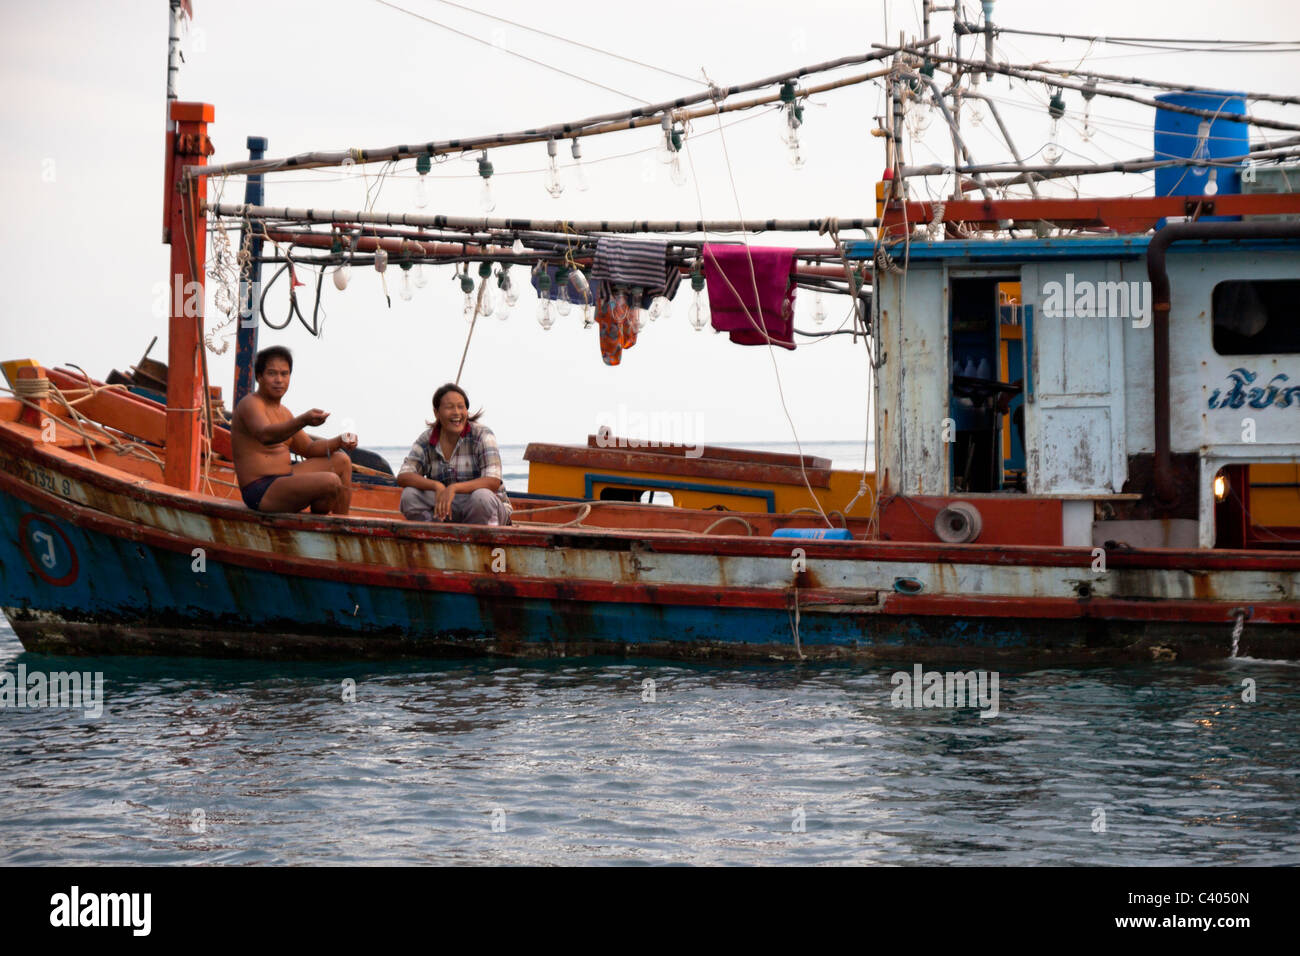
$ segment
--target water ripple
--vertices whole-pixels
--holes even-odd
[[[983,720],[976,710],[892,708],[888,667],[696,667],[637,660],[530,663],[275,664],[161,659],[70,659],[24,654],[7,625],[0,625],[0,670],[103,670],[106,712],[96,720],[69,709],[1,709],[0,864],[634,863],[639,864],[1294,864],[1298,855],[1300,669],[1269,661],[1124,668],[1001,671],[1000,716]],[[1258,701],[1242,701],[1242,678],[1257,682]],[[343,680],[356,681],[356,701],[343,701]],[[647,677],[654,680],[654,700],[643,699]]]

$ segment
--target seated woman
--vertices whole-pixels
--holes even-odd
[[[400,468],[396,481],[403,489],[400,506],[405,519],[417,521],[440,521],[492,525],[510,525],[511,504],[504,489],[501,462],[496,439],[492,431],[478,422],[483,412],[469,415],[466,391],[453,384],[445,384],[433,394],[434,421],[416,440]]]

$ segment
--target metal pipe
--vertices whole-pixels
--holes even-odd
[[[1239,222],[1188,222],[1168,224],[1155,233],[1147,248],[1147,266],[1151,289],[1154,340],[1153,344],[1154,364],[1153,370],[1155,446],[1153,479],[1155,498],[1159,503],[1170,503],[1177,499],[1176,478],[1173,474],[1170,425],[1171,406],[1169,325],[1171,306],[1171,288],[1166,266],[1166,251],[1173,242],[1196,240],[1300,239],[1300,221],[1284,222],[1243,221]]]
[[[183,0],[170,0],[169,19],[169,46],[166,91],[168,128],[171,128],[170,103],[178,98],[176,82],[181,59],[180,44],[180,37],[182,18],[185,14]]]
[[[247,277],[241,275],[238,290],[239,324],[237,328],[232,412],[244,396],[253,391],[255,383],[254,370],[260,323],[254,313],[253,301],[261,287],[261,264],[264,224],[248,221],[240,233],[240,250],[248,240],[250,258]],[[264,201],[263,179],[262,175],[251,175],[246,179],[244,200],[246,204],[259,205]],[[268,142],[265,137],[249,136],[246,141],[250,160],[256,160],[264,157]]]

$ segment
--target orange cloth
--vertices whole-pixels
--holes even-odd
[[[622,351],[621,334],[622,323],[611,315],[611,302],[607,299],[597,299],[595,311],[595,319],[599,327],[599,342],[602,359],[605,365],[615,366],[620,364]]]

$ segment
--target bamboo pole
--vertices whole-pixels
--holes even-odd
[[[217,177],[236,174],[263,173],[358,164],[417,157],[422,154],[438,155],[558,139],[566,139],[636,127],[631,124],[644,119],[639,125],[659,122],[659,116],[710,100],[715,104],[697,115],[721,112],[722,100],[731,96],[845,66],[886,59],[897,52],[899,48],[886,48],[868,54],[854,55],[799,68],[762,79],[725,88],[715,87],[706,92],[633,109],[534,129],[471,138],[402,145],[381,148],[302,153],[289,157],[206,166],[202,175]],[[938,43],[939,37],[931,37],[913,44],[909,49],[920,49]],[[750,108],[772,100],[768,98],[748,104]],[[862,82],[875,77],[867,73],[855,81]],[[190,167],[186,167],[185,174],[190,175]]]
[[[1057,68],[1034,66],[1037,71],[1058,76],[1084,76],[1092,79],[1131,85],[1143,86],[1177,92],[1192,92],[1219,93],[1226,92],[1220,88],[1216,88],[1172,83],[1138,77],[1129,77],[1113,74],[1099,73],[1092,70],[1074,69],[1068,70]],[[1288,104],[1300,103],[1300,98],[1293,96],[1252,92],[1242,92],[1242,96],[1247,99]],[[1002,32],[1000,27],[997,32]]]
[[[1110,90],[1088,85],[1087,90],[1101,96],[1126,100],[1161,110],[1192,115],[1213,120],[1220,119],[1248,123],[1257,127],[1300,132],[1300,125],[1277,120],[1269,120],[1246,113],[1236,114],[1166,103],[1118,90]],[[919,57],[926,57],[937,62],[955,64],[971,71],[993,72],[1080,92],[1084,92],[1086,84],[1071,81],[1033,67],[1014,67],[1008,64],[972,60],[935,53],[926,52],[918,48],[903,48],[903,52],[911,53]],[[898,47],[886,48],[879,44],[873,44],[873,48],[897,52]]]
[[[1142,172],[1163,167],[1181,165],[1225,168],[1235,166],[1248,159],[1278,159],[1300,156],[1300,146],[1290,148],[1267,150],[1235,156],[1201,160],[1186,158],[1159,160],[1152,158],[1082,165],[1056,165],[991,164],[953,168],[939,164],[902,167],[902,174],[906,177],[916,176],[943,175],[953,172],[966,175],[998,173],[1018,173],[1021,177],[1058,178],[1080,175],[1117,172],[1121,173]],[[1008,181],[993,184],[1001,186],[1014,184]]]
[[[878,228],[878,218],[859,218],[708,220],[573,220],[497,219],[402,213],[389,213],[260,206],[225,203],[204,203],[205,212],[239,218],[286,220],[329,223],[344,222],[421,227],[464,229],[528,230],[566,233],[646,233],[757,232],[770,231],[823,233],[833,228],[841,230],[862,230]]]

